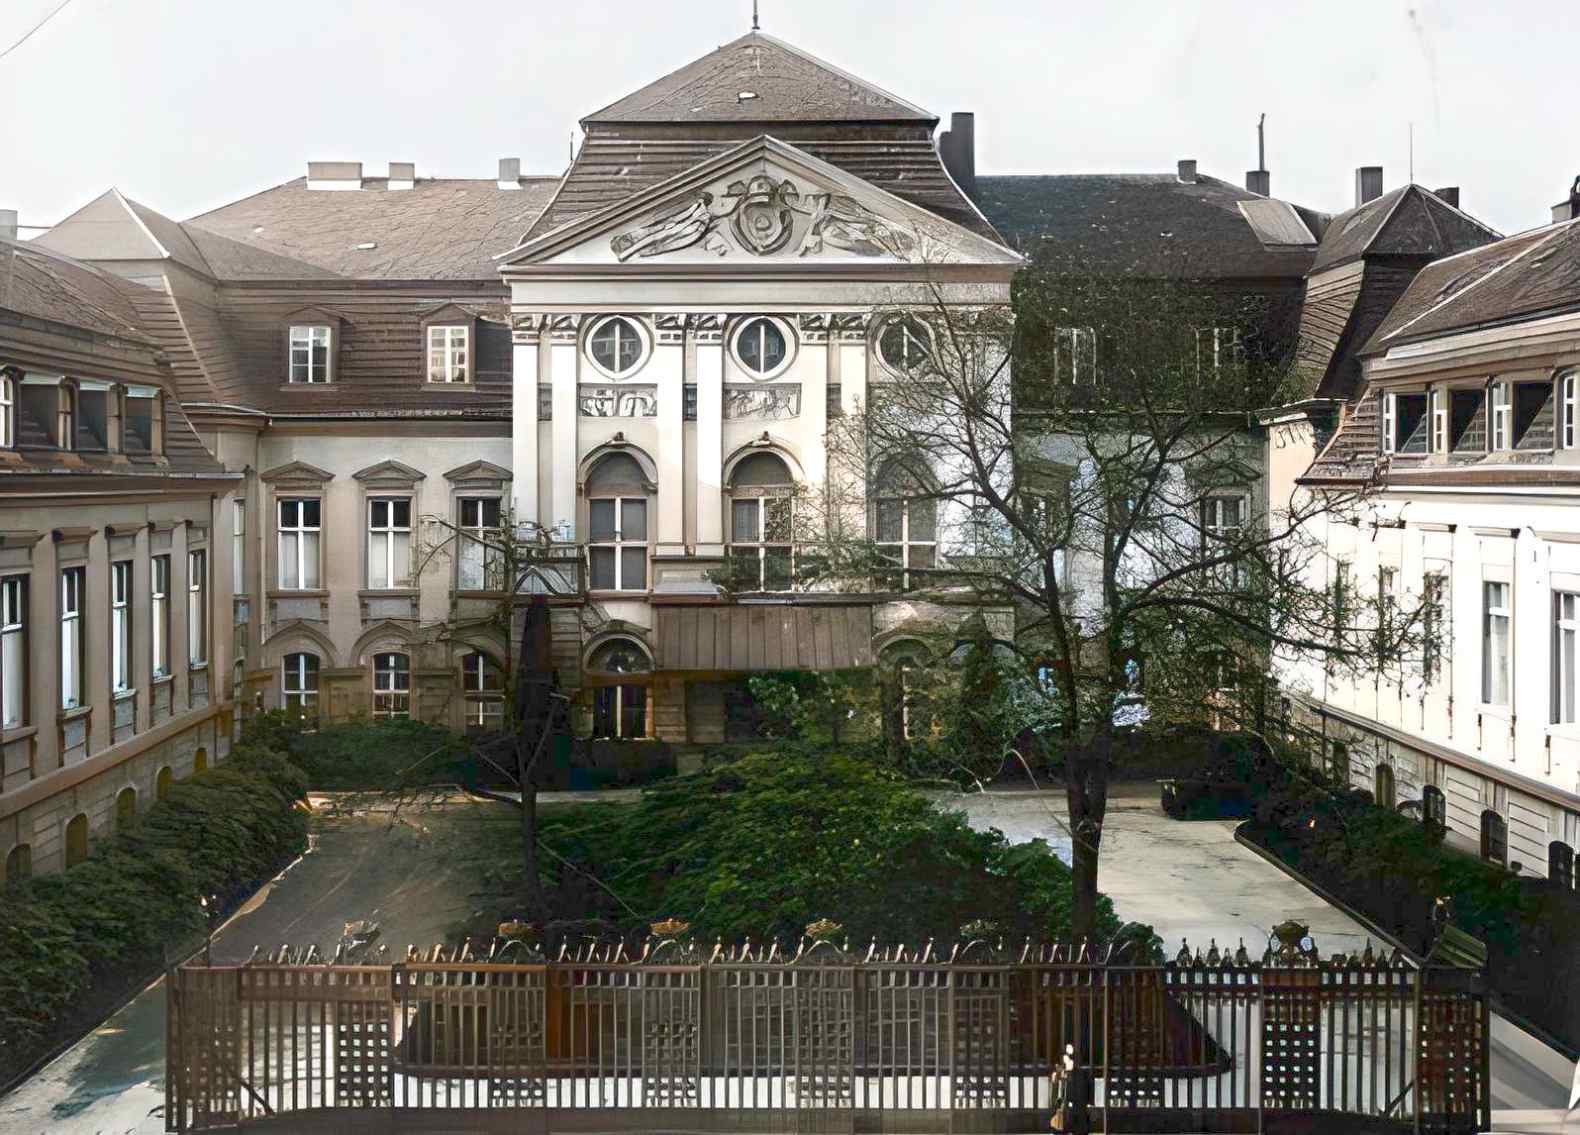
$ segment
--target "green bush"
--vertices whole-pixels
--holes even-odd
[[[312,733],[293,730],[281,715],[270,714],[267,728],[285,739],[282,747],[306,775],[311,789],[327,791],[381,791],[421,785],[465,783],[474,777],[469,758],[471,749],[466,737],[445,726],[416,720],[388,719],[325,724]]]
[[[650,786],[639,803],[584,806],[544,812],[542,834],[554,917],[570,920],[596,914],[621,932],[639,936],[651,918],[682,917],[704,939],[795,942],[807,924],[822,917],[836,920],[853,942],[952,942],[965,922],[991,920],[1007,940],[1061,938],[1069,928],[1070,880],[1068,868],[1041,842],[1013,846],[998,831],[975,832],[960,815],[941,811],[894,773],[843,753],[784,745]],[[502,914],[514,914],[515,858],[501,846],[479,849],[483,863],[507,866],[496,872]],[[1117,932],[1118,922],[1105,898],[1101,915],[1105,935]]]
[[[306,813],[295,805],[307,788],[302,773],[280,752],[260,744],[251,732],[224,763],[172,785],[167,798],[154,804],[130,829],[100,842],[85,861],[61,873],[14,882],[0,893],[0,1084],[19,1072],[47,1046],[65,1034],[75,1018],[102,1008],[158,970],[166,943],[176,943],[204,929],[205,910],[228,911],[305,847]]]

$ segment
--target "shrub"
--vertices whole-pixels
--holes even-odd
[[[323,725],[313,732],[300,732],[271,719],[268,730],[284,735],[286,751],[306,775],[309,786],[317,790],[383,791],[421,785],[465,783],[474,778],[470,763],[471,747],[466,737],[440,724],[404,719],[381,719],[372,721],[361,720]],[[273,719],[284,716],[272,714],[263,716]]]
[[[305,846],[306,814],[295,806],[307,787],[302,773],[280,752],[262,745],[251,732],[224,763],[177,783],[132,828],[100,842],[85,861],[61,873],[15,882],[0,893],[0,1084],[17,1073],[50,1044],[141,983],[162,965],[165,946],[204,929],[204,900],[216,914],[236,905]]]

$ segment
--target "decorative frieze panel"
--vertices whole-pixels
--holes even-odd
[[[785,420],[797,417],[800,412],[801,384],[746,385],[742,384],[726,384],[723,393],[723,418],[731,419]]]
[[[604,418],[653,417],[657,415],[657,386],[598,386],[579,386],[577,393],[579,411],[582,416]]]
[[[276,624],[296,620],[315,622],[327,621],[324,600],[317,596],[308,596],[299,598],[287,597],[273,599],[273,617]]]

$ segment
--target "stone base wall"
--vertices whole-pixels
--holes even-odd
[[[36,875],[61,870],[65,865],[66,827],[79,813],[87,817],[90,847],[115,831],[117,796],[128,786],[136,792],[136,813],[141,814],[156,801],[159,773],[167,767],[176,781],[191,775],[201,755],[208,768],[230,755],[233,715],[229,706],[189,714],[192,723],[124,758],[103,771],[0,818],[0,870],[18,843],[30,846],[31,871]],[[70,766],[56,776],[69,780]]]

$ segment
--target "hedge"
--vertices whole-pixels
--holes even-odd
[[[224,763],[178,782],[128,829],[98,843],[85,861],[59,873],[15,881],[0,892],[0,1086],[21,1074],[49,1048],[88,1026],[163,967],[166,943],[189,941],[204,929],[206,908],[217,916],[232,909],[306,847],[307,814],[295,804],[305,794],[305,777],[282,753],[248,733]]]

